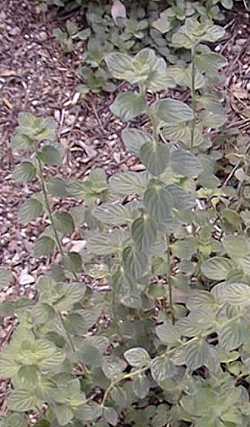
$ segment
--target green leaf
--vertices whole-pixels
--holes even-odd
[[[30,222],[36,219],[43,214],[43,205],[38,200],[34,198],[31,198],[24,202],[19,211],[19,218],[21,222],[25,225],[26,225]]]
[[[150,356],[148,353],[144,348],[140,347],[136,347],[128,350],[124,353],[124,356],[127,361],[131,366],[139,368],[142,368],[149,365],[151,360]]]
[[[142,146],[146,143],[149,143],[153,141],[151,135],[150,135],[145,132],[135,128],[129,128],[123,130],[121,136],[122,134],[122,139],[128,151],[133,154],[139,157],[140,150]]]
[[[151,141],[153,142],[148,142],[143,145],[140,150],[139,156],[141,161],[152,174],[156,176],[161,174],[167,167],[169,159],[169,150],[166,144],[159,142]]]
[[[80,351],[81,363],[83,363],[88,366],[92,368],[98,368],[102,366],[103,358],[101,353],[99,349],[93,345],[87,343],[86,342]]]
[[[169,321],[165,321],[164,323],[156,327],[156,333],[160,340],[164,345],[176,344],[180,338],[180,333],[179,333],[177,328],[174,327]]]
[[[37,424],[36,422],[36,427],[51,427],[51,423],[49,421],[45,420],[40,420]],[[27,427],[26,424],[25,427]]]
[[[232,9],[234,2],[233,4],[233,0],[221,0],[221,3],[223,7],[230,10],[231,9]]]
[[[70,284],[65,284],[59,288],[61,290],[61,294],[58,299],[54,302],[53,306],[55,310],[61,312],[70,310],[70,309],[84,297],[86,290],[85,284],[81,283],[74,282]]]
[[[110,255],[114,253],[119,252],[122,248],[123,244],[128,238],[128,234],[123,230],[118,230],[118,229],[111,232],[106,232],[102,233],[98,232],[92,232],[89,237],[87,243],[88,251],[91,253],[102,256],[103,255]]]
[[[242,283],[224,283],[214,287],[212,290],[212,294],[215,295],[219,302],[224,303],[228,303],[234,305],[242,305],[242,306],[246,305],[246,306],[250,305],[249,300],[250,302],[250,286],[246,284]]]
[[[56,416],[58,422],[60,426],[67,426],[73,418],[74,417],[74,413],[70,406],[66,404],[60,404],[54,403],[53,406],[53,410]]]
[[[95,422],[102,414],[102,409],[101,405],[99,405],[93,402],[91,402],[91,403],[80,406],[75,413],[75,417],[79,420],[83,422],[85,426],[85,424],[91,422]]]
[[[123,121],[129,121],[140,115],[144,113],[146,109],[145,101],[142,95],[132,92],[128,92],[124,93],[120,93],[117,97],[114,102],[111,106],[111,110],[113,114],[117,116]]]
[[[145,374],[141,374],[137,376],[133,382],[133,390],[137,397],[141,399],[143,399],[148,395],[150,388],[150,382],[146,375]]]
[[[12,414],[7,417],[5,416],[3,419],[3,424],[1,424],[1,418],[0,421],[0,427],[27,427],[27,421],[26,417],[20,414]]]
[[[203,170],[202,164],[201,163],[197,157],[190,152],[182,149],[176,149],[178,150],[173,150],[170,155],[170,164],[173,171],[178,175],[188,177],[197,177]]]
[[[211,52],[207,53],[203,53],[199,54],[196,55],[195,61],[199,70],[213,77],[213,76],[217,76],[219,70],[227,65],[227,61],[225,57],[222,55],[217,53]]]
[[[72,194],[69,194],[65,181],[59,178],[49,178],[47,181],[47,187],[48,191],[51,196],[61,198],[68,197]]]
[[[112,380],[112,379],[116,379],[117,377],[121,377],[122,372],[126,369],[126,362],[122,359],[116,356],[112,355],[110,356],[105,356],[103,359],[103,364],[102,368],[104,373],[106,377]]]
[[[226,252],[232,259],[237,258],[244,258],[249,252],[250,254],[250,248],[248,245],[247,240],[244,235],[235,236],[233,235],[224,236],[223,245],[226,251]]]
[[[172,417],[169,406],[168,404],[161,404],[157,406],[157,408],[156,413],[152,421],[152,427],[164,427],[168,425],[171,422],[172,418]]]
[[[14,278],[12,272],[4,268],[0,268],[0,290],[10,285]]]
[[[173,363],[169,358],[169,357],[165,356],[163,357],[159,356],[155,358],[154,358],[151,363],[151,371],[152,377],[157,384],[161,385],[162,382],[174,376],[177,370]]]
[[[162,121],[171,125],[187,122],[193,120],[193,112],[191,108],[186,104],[180,101],[169,98],[161,100],[155,105],[157,115]]]
[[[16,167],[16,168],[13,175],[14,180],[19,183],[28,182],[32,181],[35,177],[36,179],[36,169],[32,163],[28,161],[25,161]]]
[[[79,253],[74,252],[70,252],[64,257],[63,262],[65,269],[69,271],[70,272],[81,273],[83,269],[82,263],[82,259]]]
[[[56,137],[56,121],[52,118],[47,118],[37,117],[31,113],[20,113],[18,117],[19,125],[17,130],[17,134],[23,137],[28,137],[32,140],[38,142],[46,140],[53,141]]]
[[[53,215],[54,223],[55,221],[55,226],[57,230],[65,235],[70,235],[73,233],[74,229],[74,222],[72,217],[69,213],[65,212],[57,212]]]
[[[231,321],[222,326],[221,330],[219,332],[219,342],[222,347],[228,352],[238,348],[243,344],[244,340],[244,324],[242,324],[242,320],[241,319],[237,319],[233,321]]]
[[[35,242],[34,249],[34,257],[38,258],[39,257],[46,257],[52,255],[54,251],[55,247],[55,241],[51,238],[47,236],[45,236],[40,238]]]
[[[171,193],[163,186],[159,183],[152,183],[146,191],[144,195],[144,204],[150,216],[158,223],[164,223],[170,221],[172,218],[173,199]]]
[[[143,251],[143,252],[147,253],[150,251],[151,247],[156,239],[157,235],[157,229],[156,225],[149,215],[148,214],[144,214],[139,218],[134,221],[131,227],[131,231],[132,237],[139,251]]]
[[[60,165],[62,161],[62,157],[58,147],[57,147],[53,145],[45,145],[41,150],[38,155],[40,159],[44,164],[49,166],[52,165]]]
[[[103,416],[106,421],[113,426],[116,426],[118,423],[119,418],[117,413],[115,409],[111,407],[104,407],[103,410]]]
[[[127,195],[135,193],[139,195],[143,194],[149,182],[150,178],[146,172],[122,172],[112,176],[109,182],[112,193],[122,195]]]
[[[185,363],[190,370],[193,371],[203,366],[205,366],[213,371],[215,371],[217,367],[218,363],[216,356],[216,350],[211,346],[208,345],[205,340],[197,340],[193,341],[191,340],[181,351],[184,357]],[[177,355],[177,359],[174,360],[178,362],[178,353]]]
[[[105,203],[99,206],[94,210],[93,215],[101,222],[111,225],[124,225],[130,223],[133,217],[133,209],[126,206],[127,205]]]
[[[169,9],[165,9],[164,11],[160,13],[160,18],[159,18],[155,21],[152,24],[153,27],[163,34],[164,34],[170,31],[174,25],[169,15]]]
[[[13,411],[20,412],[24,412],[28,411],[35,410],[39,407],[41,409],[44,402],[39,398],[36,395],[32,389],[27,390],[25,389],[15,389],[11,394],[9,399],[8,400],[8,408]]]
[[[139,251],[133,246],[128,246],[123,250],[122,255],[123,266],[126,273],[132,278],[136,279],[140,278],[146,273],[148,266],[148,260],[146,254],[141,251]]]
[[[171,194],[175,208],[179,210],[188,210],[192,209],[196,206],[196,202],[194,194],[184,190],[179,186],[172,184],[173,185],[169,185],[166,187],[169,193]]]
[[[168,140],[172,141],[181,142],[186,146],[189,147],[191,146],[192,132],[192,127],[190,122],[186,122],[188,123],[180,123],[172,125],[173,124],[164,126],[161,132],[164,138],[164,140]],[[195,128],[194,135],[193,145],[196,147],[203,143],[204,139],[202,131],[202,127],[201,124],[197,124]]]
[[[105,57],[105,61],[110,71],[114,78],[121,80],[128,80],[128,73],[133,72],[132,62],[132,58],[129,55],[117,52],[109,54]]]
[[[201,270],[204,275],[208,278],[212,280],[223,280],[227,279],[228,275],[235,266],[233,262],[230,259],[222,257],[213,257],[203,262],[201,266]]]

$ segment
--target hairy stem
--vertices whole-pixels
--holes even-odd
[[[52,211],[50,207],[48,195],[48,193],[45,180],[43,174],[43,169],[41,161],[38,155],[38,153],[36,153],[36,158],[38,162],[39,174],[40,181],[41,183],[41,187],[44,198],[45,203],[48,214],[49,219],[53,230],[57,246],[59,251],[62,258],[62,260],[65,256],[65,254],[57,231],[53,217]],[[74,275],[75,280],[79,280],[75,272],[73,271],[72,270],[73,277]]]
[[[70,334],[68,332],[65,326],[64,320],[62,314],[60,313],[58,313],[58,317],[60,321],[62,327],[64,331],[67,338],[68,343],[72,351],[72,352],[76,352],[76,348],[75,347],[72,339]]]
[[[196,122],[196,108],[195,89],[195,83],[196,73],[195,60],[196,48],[197,47],[193,46],[191,54],[191,60],[192,58],[191,67],[191,92],[192,102],[193,118],[191,128],[191,137],[190,148],[193,149],[194,145],[195,130]]]
[[[171,316],[172,324],[175,324],[176,319],[175,314],[175,312],[173,300],[173,290],[171,280],[171,257],[170,244],[170,240],[169,236],[166,237],[167,243],[167,256],[168,260],[169,270],[167,274],[167,279],[169,294],[169,304]]]

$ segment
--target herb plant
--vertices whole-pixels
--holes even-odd
[[[34,419],[36,427],[126,426],[217,427],[250,426],[249,386],[250,360],[249,326],[250,286],[250,248],[248,235],[249,212],[241,195],[246,189],[244,177],[238,187],[229,186],[231,177],[222,185],[216,174],[221,154],[211,142],[209,129],[222,127],[226,118],[215,86],[221,81],[220,71],[226,63],[222,56],[211,52],[208,45],[223,36],[223,30],[214,24],[190,19],[173,36],[173,44],[188,51],[192,60],[187,67],[170,67],[149,48],[142,50],[134,56],[116,52],[110,53],[105,59],[110,72],[115,79],[128,82],[133,89],[118,94],[111,108],[112,112],[129,125],[121,134],[128,151],[146,168],[141,172],[121,172],[108,178],[101,169],[92,170],[88,180],[68,182],[50,175],[50,166],[60,165],[63,153],[56,141],[56,127],[53,120],[35,117],[27,113],[19,116],[19,126],[13,139],[13,149],[28,154],[13,175],[18,182],[39,181],[40,191],[27,200],[20,210],[20,221],[27,223],[42,216],[47,225],[34,247],[36,257],[53,257],[56,252],[60,254],[59,264],[52,264],[50,272],[39,279],[36,286],[37,298],[33,301],[22,299],[14,303],[5,302],[1,306],[2,316],[17,316],[18,324],[10,343],[0,355],[0,375],[11,380],[8,404],[8,415],[0,421],[2,427],[28,427]],[[189,89],[188,103],[168,97],[160,98],[158,92],[176,87]],[[55,200],[69,197],[84,201],[67,212],[54,209]],[[78,248],[70,251],[65,246],[63,236],[70,236],[76,230],[80,238]],[[238,178],[247,172],[247,152],[237,166]],[[147,130],[138,129],[135,125],[141,114],[148,118]],[[6,285],[11,276],[1,271],[1,284]]]

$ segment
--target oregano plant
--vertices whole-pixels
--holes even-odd
[[[25,225],[41,217],[47,225],[34,246],[35,257],[51,257],[52,267],[36,284],[37,298],[33,301],[24,298],[12,303],[7,301],[1,305],[1,316],[17,316],[18,323],[10,342],[0,355],[0,376],[10,380],[7,415],[0,420],[0,426],[74,427],[89,426],[105,427],[112,426],[230,427],[250,425],[249,382],[250,366],[249,317],[250,295],[250,247],[248,234],[249,212],[242,206],[234,210],[234,200],[238,190],[221,183],[215,173],[221,152],[212,146],[209,129],[216,129],[223,125],[225,117],[216,86],[221,80],[220,71],[226,60],[220,55],[212,53],[208,45],[224,35],[220,28],[210,23],[190,20],[172,38],[173,45],[187,49],[190,55],[190,64],[186,67],[170,67],[150,49],[144,49],[134,56],[112,52],[105,59],[113,78],[128,82],[132,89],[118,94],[110,110],[128,125],[121,134],[128,151],[145,167],[141,172],[120,172],[108,178],[102,169],[94,169],[85,181],[67,181],[50,175],[50,168],[62,161],[61,147],[56,141],[56,126],[53,120],[36,117],[27,113],[20,115],[18,127],[13,139],[13,149],[27,154],[14,173],[17,182],[37,181],[40,190],[25,201],[20,210],[20,219]],[[189,93],[187,102],[169,97],[162,98],[158,92],[177,88]],[[55,201],[68,197],[77,199],[79,203],[68,211],[54,210]],[[76,230],[80,240],[68,249],[63,236],[71,236]],[[12,276],[2,269],[0,276],[1,287],[7,285]],[[148,119],[145,129],[137,128],[134,122],[142,115]],[[58,264],[54,264],[54,254],[59,254]]]

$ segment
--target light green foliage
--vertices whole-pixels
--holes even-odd
[[[47,226],[34,245],[35,256],[49,257],[58,252],[58,264],[52,265],[49,272],[38,280],[36,301],[23,300],[1,304],[0,312],[4,316],[17,316],[18,324],[11,340],[0,355],[0,375],[11,380],[7,416],[0,420],[0,426],[29,427],[29,414],[36,414],[36,427],[103,427],[123,425],[145,426],[246,427],[250,425],[249,383],[250,367],[249,313],[250,299],[250,285],[249,202],[243,191],[249,184],[247,176],[249,160],[247,150],[239,146],[240,162],[235,179],[241,183],[239,189],[227,182],[222,185],[216,175],[221,155],[217,147],[213,147],[207,127],[209,118],[216,128],[222,125],[224,115],[219,99],[207,89],[218,83],[218,70],[226,64],[224,58],[212,53],[205,43],[218,40],[223,34],[221,28],[208,21],[186,20],[187,11],[180,2],[170,6],[152,25],[165,34],[179,22],[172,42],[192,53],[191,63],[174,70],[149,47],[133,55],[126,52],[109,52],[105,59],[113,77],[134,85],[127,91],[118,94],[110,110],[122,120],[128,122],[141,114],[148,120],[147,132],[129,125],[122,133],[122,138],[128,150],[139,159],[145,170],[120,172],[109,178],[101,168],[94,169],[85,180],[69,182],[49,176],[49,165],[58,165],[62,160],[62,154],[56,143],[56,126],[52,120],[35,117],[30,114],[22,115],[13,141],[15,150],[30,152],[29,161],[24,160],[13,174],[19,183],[36,180],[41,190],[26,201],[20,210],[20,219],[26,224],[42,216]],[[148,94],[179,85],[190,91],[191,101],[186,103],[167,97],[149,99]],[[54,200],[65,197],[77,198],[79,205],[68,212],[54,209]],[[4,267],[0,272],[0,286],[4,288],[12,282],[12,275]],[[71,253],[67,251],[63,244],[76,230],[79,242],[74,241]],[[189,6],[192,13],[205,7],[195,2]],[[139,29],[130,24],[130,30],[138,34]],[[228,160],[232,168],[237,164],[234,158]]]

